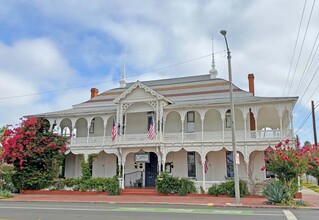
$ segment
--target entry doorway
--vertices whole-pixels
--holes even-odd
[[[158,172],[158,160],[157,155],[153,152],[149,152],[150,162],[145,164],[145,187],[155,187],[155,182]]]

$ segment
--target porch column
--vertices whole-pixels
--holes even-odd
[[[119,116],[118,120],[119,122],[119,126],[120,124],[118,131],[119,129],[119,133],[118,137],[119,135],[120,139],[121,140],[123,125],[123,105],[121,102],[120,107],[119,113],[118,117]]]
[[[159,126],[160,132],[159,130],[160,134],[160,141],[164,140],[163,139],[163,107],[162,102],[159,102],[159,113],[160,111],[159,120]]]
[[[184,119],[181,120],[182,124],[182,138],[181,136],[182,139],[182,143],[184,140]]]
[[[124,126],[123,133],[126,134],[127,126],[126,122],[127,124],[127,115],[125,112],[125,121],[122,123],[124,123],[123,126]]]
[[[166,121],[167,120],[163,120],[162,133],[161,141],[163,141],[164,138],[165,140],[165,133],[166,125],[165,127]]]
[[[105,138],[106,134],[107,122],[104,122],[104,126],[103,139],[103,146],[105,143]]]
[[[202,166],[202,174],[203,178],[202,185],[203,188],[206,192],[206,180],[205,173],[206,175],[205,170],[205,159],[203,160],[202,158],[201,162]]]
[[[257,120],[258,116],[258,113],[255,114],[254,112],[255,122],[255,126],[256,130],[255,128],[256,138],[258,137],[258,118]]]
[[[90,126],[88,121],[87,128],[87,143],[89,143],[89,134]]]
[[[161,166],[162,162],[161,164],[161,160],[158,160],[158,173],[157,171],[158,174],[162,173]]]
[[[125,173],[125,160],[122,160],[121,167],[122,175],[123,180],[124,179]]]
[[[280,123],[280,140],[281,142],[283,138],[283,134],[282,123],[282,114],[279,115]]]
[[[165,158],[162,158],[162,172],[165,172],[166,170],[165,164],[166,162]]]
[[[119,120],[120,116],[118,115],[120,114],[119,111],[120,113],[121,104],[117,104],[117,110],[115,122],[118,130],[117,133],[115,140],[115,143],[118,143],[119,139],[118,137],[119,135],[118,136],[119,132]],[[120,161],[120,158],[119,159]]]
[[[224,143],[225,140],[225,116],[222,116],[222,139]]]
[[[72,144],[76,143],[76,138],[74,133],[75,127],[75,126],[71,128],[71,135],[70,133],[71,137],[71,143],[74,143]]]
[[[247,115],[243,115],[244,117],[243,116],[244,122],[244,139],[246,142],[247,134],[247,124],[246,119],[247,121]]]
[[[201,140],[204,141],[204,118],[201,118],[201,130],[202,128],[201,135]]]

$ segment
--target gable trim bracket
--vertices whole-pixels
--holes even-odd
[[[145,85],[139,81],[138,81],[131,86],[125,91],[115,99],[112,101],[117,104],[129,94],[135,89],[139,87],[139,88],[143,89],[147,92],[151,93],[154,96],[159,100],[164,100],[169,103],[173,103],[171,101],[166,98],[162,95],[157,92],[149,87]]]

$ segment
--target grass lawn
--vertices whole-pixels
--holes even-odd
[[[311,183],[303,182],[302,185],[314,191],[319,193],[319,186],[315,184]]]

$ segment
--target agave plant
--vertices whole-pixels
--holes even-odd
[[[284,185],[281,182],[277,181],[267,185],[263,192],[263,193],[266,197],[268,201],[272,204],[284,203],[288,201],[289,200],[289,196],[288,191]]]

